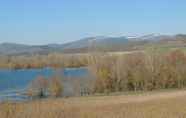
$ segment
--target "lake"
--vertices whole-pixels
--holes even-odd
[[[39,76],[49,77],[57,73],[63,75],[64,77],[75,78],[79,78],[83,77],[88,76],[88,69],[86,68],[66,68],[62,70],[63,69],[58,69],[57,71],[51,68],[46,68],[42,69],[25,69],[15,70],[1,69],[0,72],[0,100],[8,99],[11,100],[16,100],[25,99],[26,96],[21,96],[17,94],[23,91],[27,88],[31,81],[32,81],[38,77]]]

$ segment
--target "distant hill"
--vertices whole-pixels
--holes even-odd
[[[165,35],[161,35],[149,34],[151,35],[147,35],[139,37],[106,37],[102,36],[94,37],[90,37],[82,39],[68,43],[62,44],[58,44],[38,45],[28,45],[12,43],[4,43],[0,44],[0,54],[7,55],[23,55],[28,54],[26,55],[35,54],[47,54],[53,52],[73,53],[87,52],[88,50],[101,49],[106,51],[107,50],[115,51],[126,50],[128,49],[129,50],[133,49],[135,46],[133,45],[142,45],[149,42],[156,42],[164,40],[164,41],[169,40],[182,40],[186,39],[186,35],[181,34],[173,36]]]
[[[31,45],[18,44],[14,43],[4,43],[0,44],[0,54],[9,55],[13,55],[30,54],[46,54],[52,52],[68,52],[69,49],[69,52],[72,52],[72,49],[75,53],[77,49],[78,50],[81,51],[81,49],[86,49],[92,45],[96,45],[98,47],[103,47],[111,45],[121,44],[121,43],[123,44],[128,42],[128,39],[124,37],[88,37],[90,38],[86,38],[72,42],[64,44],[55,44],[41,45],[37,46]]]
[[[30,54],[45,54],[49,52],[51,48],[47,46],[34,46],[21,44],[11,43],[3,43],[1,44],[0,45],[0,54],[7,55],[15,55]]]

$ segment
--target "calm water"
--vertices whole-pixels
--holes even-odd
[[[56,73],[59,74],[63,75],[66,77],[75,77],[73,78],[86,76],[88,75],[88,71],[87,68],[68,68],[61,70],[57,70],[57,71],[50,68],[46,68],[44,69],[31,69],[13,70],[0,70],[0,100],[10,98],[12,99],[13,98],[14,100],[19,99],[22,97],[23,97],[23,100],[25,96],[18,96],[17,93],[25,90],[25,89],[33,79],[34,79],[41,75],[45,77],[49,77]]]

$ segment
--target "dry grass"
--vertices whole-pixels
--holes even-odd
[[[155,93],[146,93],[135,95],[108,96],[90,97],[69,98],[65,99],[49,99],[40,101],[36,101],[25,103],[15,103],[17,104],[5,103],[0,105],[0,118],[186,118],[186,91],[182,90],[182,91],[165,92]]]

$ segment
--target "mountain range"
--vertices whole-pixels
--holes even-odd
[[[157,42],[163,40],[174,40],[179,38],[180,39],[184,38],[185,40],[186,35],[176,35],[172,36],[168,35],[164,35],[150,34],[151,35],[147,35],[139,37],[128,37],[124,36],[120,37],[106,37],[104,36],[90,37],[82,39],[68,43],[62,44],[57,44],[39,45],[30,45],[11,43],[1,43],[0,46],[0,54],[3,55],[13,55],[32,54],[47,54],[53,52],[76,53],[85,52],[89,49],[92,48],[100,48],[104,49],[109,48],[116,48],[120,47],[120,48],[124,47],[128,44],[132,42]]]

